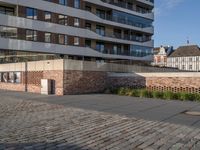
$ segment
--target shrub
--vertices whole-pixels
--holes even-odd
[[[186,93],[185,96],[185,100],[195,101],[196,97],[195,94],[190,93]]]
[[[182,92],[184,93],[180,93],[180,95],[179,99],[183,101],[188,101],[186,100],[194,101],[196,98],[195,94],[189,93],[188,93]]]
[[[163,99],[163,92],[157,91],[153,91],[152,94],[153,98]]]
[[[117,92],[118,95],[125,95],[126,93],[126,88],[122,88],[124,87],[120,88],[119,89]]]
[[[181,100],[181,93],[173,93],[172,98],[174,100]]]
[[[152,98],[152,92],[147,90],[148,89],[142,89],[140,92],[140,97]]]
[[[139,97],[140,97],[140,90],[138,89],[132,89],[130,92],[130,96]]]
[[[195,99],[196,101],[200,101],[200,94],[195,94]]]
[[[167,92],[163,92],[163,99],[169,100],[173,100],[174,99],[173,95],[174,97],[174,93],[170,91],[165,91]]]
[[[195,94],[183,92],[178,93],[174,93],[169,91],[164,92],[156,91],[150,91],[146,89],[139,89],[125,88],[124,87],[120,88],[110,89],[110,92],[115,94],[122,95],[137,97],[139,97],[153,98],[160,99],[173,100],[192,101],[200,101],[200,94]]]
[[[125,95],[127,96],[131,96],[131,93],[132,89],[128,88],[126,88],[125,91]]]

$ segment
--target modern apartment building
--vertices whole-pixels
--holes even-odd
[[[154,0],[0,0],[0,63],[8,63],[27,61],[63,58],[68,58],[73,59],[94,61],[99,60],[110,61],[115,60],[142,61],[150,61],[153,47],[152,35],[154,34],[154,29],[152,25],[154,18],[153,12],[154,4]]]

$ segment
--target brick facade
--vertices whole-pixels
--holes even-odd
[[[161,91],[165,90],[176,92],[180,92],[180,91],[192,93],[200,93],[200,73],[180,72],[163,72],[151,73],[149,70],[148,73],[107,73],[110,72],[120,72],[112,68],[125,67],[118,65],[99,65],[98,63],[72,60],[47,60],[45,61],[41,61],[29,62],[26,66],[25,63],[0,64],[0,72],[10,75],[9,72],[21,72],[21,84],[8,83],[0,82],[0,89],[10,90],[17,91],[24,91],[36,93],[41,93],[41,79],[50,79],[52,82],[52,89],[51,93],[57,95],[77,94],[94,93],[99,93],[103,91],[108,88],[122,87],[143,88],[147,88],[150,90],[157,90]],[[8,80],[8,82],[14,82],[16,81]],[[136,70],[133,67],[132,70]],[[0,81],[6,81],[5,79]],[[24,71],[27,70],[27,72]]]
[[[106,72],[88,71],[65,71],[64,74],[64,94],[81,94],[88,93],[103,92],[106,88],[107,84],[106,79],[107,81],[107,74]]]
[[[150,90],[163,91],[181,92],[196,93],[200,93],[200,77],[158,77],[153,77],[135,76],[130,76],[118,77],[112,76],[110,77],[109,78],[109,87],[115,88],[118,87],[123,87],[142,88],[146,88]]]
[[[146,87],[150,90],[166,91],[179,92],[197,93],[200,93],[200,77],[147,77],[146,80]]]
[[[89,71],[69,71],[56,70],[52,71],[31,71],[27,72],[27,78],[24,77],[26,77],[25,72],[22,72],[22,84],[4,83],[0,82],[0,89],[18,91],[25,91],[27,88],[27,92],[37,93],[41,93],[41,79],[51,79],[53,82],[53,94],[58,95],[75,94],[94,93],[98,92],[102,92],[106,89],[107,85],[107,73],[105,72]]]
[[[25,91],[25,85],[24,84],[20,84],[6,83],[1,83],[0,81],[0,89],[6,90],[19,91]]]
[[[146,86],[146,81],[145,77],[141,77],[137,76],[139,77],[109,77],[108,83],[109,82],[108,86],[112,88],[124,87],[137,88],[145,88]]]
[[[64,95],[63,82],[64,84],[63,77],[63,71],[59,70],[54,70],[56,71],[44,71],[43,74],[44,79],[49,79],[53,80],[54,84],[53,87],[54,89],[53,88],[53,93],[55,93],[57,95]]]

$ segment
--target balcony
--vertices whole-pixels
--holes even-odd
[[[99,15],[95,14],[102,19],[103,19],[119,23],[128,25],[140,28],[144,28],[153,27],[152,25],[145,25],[141,23],[135,22],[131,20],[130,20],[127,18],[121,18],[119,17],[106,14],[107,15]]]
[[[152,11],[143,10],[143,11],[136,10],[133,8],[133,4],[131,4],[127,2],[117,1],[117,2],[114,0],[101,0],[102,2],[117,6],[123,8],[133,11],[135,11],[139,13],[145,14],[152,13]],[[151,2],[154,0],[145,0]]]

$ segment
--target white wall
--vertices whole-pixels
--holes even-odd
[[[188,57],[168,57],[167,60],[167,66],[170,67],[177,68],[181,70],[194,71],[200,71],[200,56],[192,56]],[[192,67],[192,68],[189,67],[193,66]],[[183,67],[184,65],[184,69]]]

